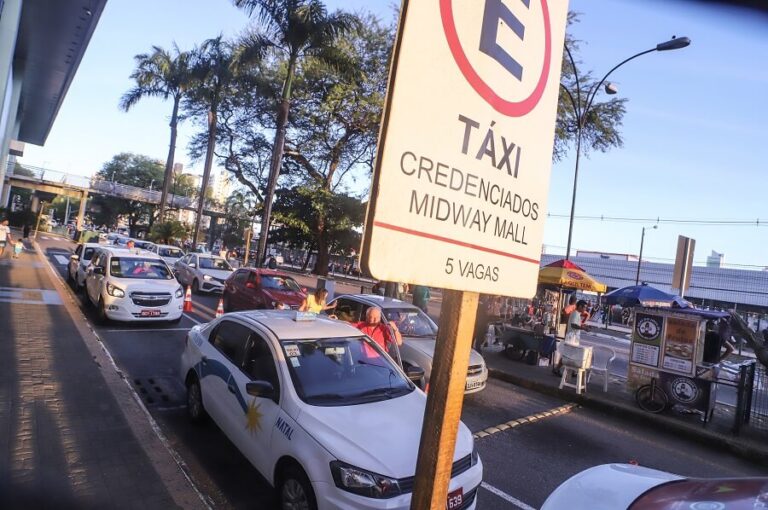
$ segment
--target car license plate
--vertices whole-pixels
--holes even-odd
[[[475,389],[482,386],[483,382],[482,380],[476,380],[474,381],[467,381],[465,386],[465,390],[470,390]]]
[[[157,317],[161,315],[161,310],[157,309],[153,309],[149,310],[142,310],[140,314],[141,317]]]
[[[459,488],[449,493],[447,497],[447,510],[455,510],[461,508],[463,504],[463,488]]]

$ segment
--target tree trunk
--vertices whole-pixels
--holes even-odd
[[[291,55],[289,62],[286,79],[284,84],[281,103],[279,107],[273,152],[261,221],[261,229],[257,253],[257,264],[261,264],[265,260],[268,233],[271,217],[272,204],[279,174],[281,169],[288,118],[290,108],[291,90],[297,56]]]
[[[165,211],[170,184],[173,178],[173,170],[177,133],[178,113],[180,100],[180,96],[175,96],[171,120],[170,122],[171,134],[169,149],[164,176],[161,198],[159,209],[159,218],[161,222],[164,220]]]
[[[314,270],[314,273],[319,276],[325,276],[328,274],[329,254],[329,250],[328,241],[326,233],[325,213],[321,211],[318,214],[318,220],[316,233],[317,241],[317,258]]]
[[[306,257],[302,267],[302,271],[306,271],[307,268],[311,257],[313,247],[311,244],[308,248]]]
[[[208,113],[208,139],[206,156],[203,176],[197,210],[193,239],[195,244],[198,242],[203,213],[206,191],[208,186],[214,153],[216,139],[217,119],[216,106],[214,103]]]

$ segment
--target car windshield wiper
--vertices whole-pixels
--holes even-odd
[[[403,393],[409,391],[405,388],[377,388],[368,390],[358,394],[354,395],[353,398],[358,398],[363,397],[374,398],[385,397],[389,399],[396,397]]]
[[[346,396],[336,393],[324,393],[322,394],[312,395],[305,397],[309,400],[342,400],[346,398]]]

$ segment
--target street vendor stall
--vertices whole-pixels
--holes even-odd
[[[720,371],[719,354],[722,343],[716,329],[712,327],[715,321],[729,317],[729,313],[689,308],[657,308],[639,307],[634,309],[634,318],[631,340],[627,386],[636,390],[635,397],[639,406],[646,411],[658,413],[673,406],[702,414],[705,423],[710,419],[715,405],[718,384]],[[714,349],[716,359],[707,359],[705,351]],[[708,335],[707,330],[708,321],[711,327]]]
[[[540,269],[538,281],[540,293],[545,293],[549,289],[554,289],[558,291],[558,300],[556,309],[552,310],[550,322],[544,325],[550,330],[556,330],[561,322],[560,313],[565,306],[563,289],[579,290],[601,294],[607,290],[606,285],[596,280],[580,267],[569,260],[563,259],[552,263]],[[564,336],[564,325],[560,329],[558,336]]]

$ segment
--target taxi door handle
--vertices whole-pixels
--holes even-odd
[[[228,389],[230,393],[235,394],[236,392],[236,390],[234,386],[232,385],[228,385]]]

